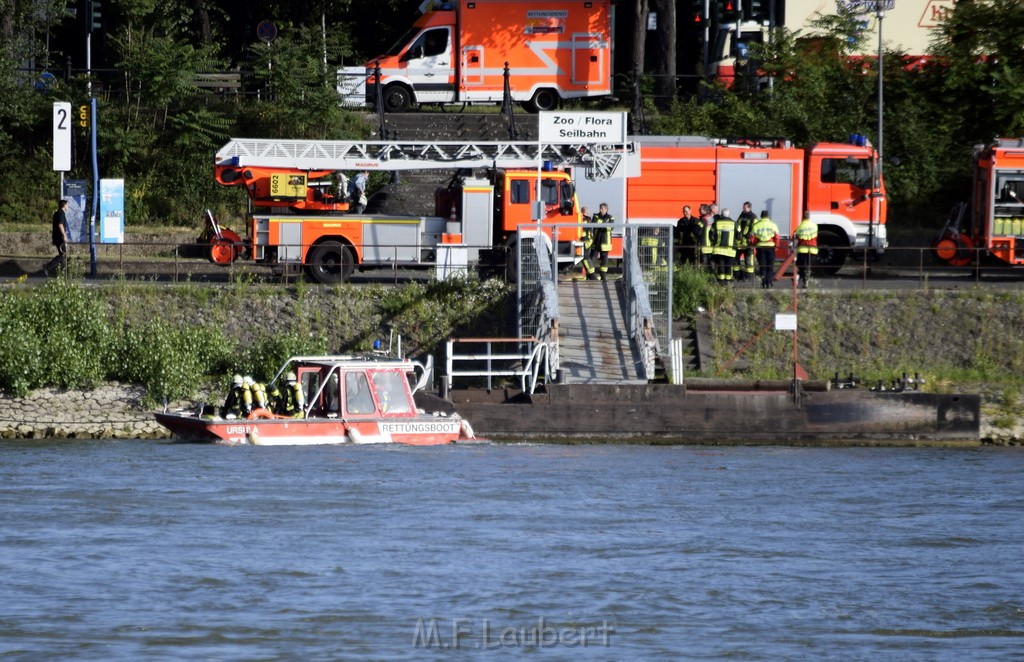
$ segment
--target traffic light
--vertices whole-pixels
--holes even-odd
[[[97,30],[101,28],[101,3],[97,0],[86,0],[86,19],[89,32]]]
[[[737,4],[739,0],[719,0],[719,23],[734,23],[738,21],[740,17],[740,12]]]

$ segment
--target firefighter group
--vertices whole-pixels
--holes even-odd
[[[691,205],[683,206],[683,215],[676,223],[676,240],[678,253],[682,261],[701,266],[713,271],[718,283],[725,285],[754,278],[755,269],[759,276],[762,289],[770,289],[774,286],[775,252],[780,243],[779,229],[766,210],[762,211],[759,217],[755,215],[750,202],[744,202],[741,212],[734,221],[728,208],[720,209],[716,203],[700,204],[698,216],[693,215]],[[799,285],[805,289],[809,282],[813,257],[818,251],[817,242],[818,228],[806,211],[794,234]]]
[[[774,285],[776,250],[781,241],[778,227],[765,209],[757,217],[750,202],[744,202],[741,212],[734,221],[728,208],[720,209],[717,203],[700,204],[698,215],[693,215],[691,205],[685,205],[675,228],[676,255],[680,261],[700,266],[713,272],[718,283],[724,285],[753,278],[757,273],[762,289],[771,289]],[[611,229],[615,221],[606,203],[600,203],[598,214],[589,215],[586,207],[581,208],[582,222],[588,225],[583,233],[584,253],[582,264],[584,273],[576,279],[609,280],[608,256],[612,248]],[[817,252],[818,225],[811,220],[809,212],[805,212],[794,234],[799,287],[807,288],[810,278],[813,259]],[[640,248],[653,264],[664,266],[666,252],[660,228],[654,227],[651,235],[640,239]]]
[[[234,375],[230,389],[220,413],[223,418],[269,418],[273,417],[290,418],[300,418],[304,417],[305,400],[303,392],[294,372],[287,372],[283,389],[274,384],[268,392],[266,385],[256,381],[250,376]]]

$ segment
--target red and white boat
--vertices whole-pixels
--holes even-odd
[[[434,445],[478,441],[468,423],[456,414],[430,413],[417,409],[413,394],[430,380],[430,367],[407,359],[361,358],[346,356],[307,356],[290,358],[272,380],[283,392],[285,372],[294,372],[305,395],[306,403],[302,418],[282,417],[259,408],[246,418],[226,418],[202,413],[201,406],[191,411],[164,412],[155,414],[156,420],[183,441],[224,444],[299,445],[358,443],[396,443],[412,445]]]

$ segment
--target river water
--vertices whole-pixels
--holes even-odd
[[[435,447],[213,447],[152,442],[51,441],[0,444],[0,658],[19,660],[439,659],[516,654],[597,659],[1020,659],[1024,652],[1024,452],[1014,449],[861,449],[502,445]]]

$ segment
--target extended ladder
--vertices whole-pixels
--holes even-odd
[[[234,138],[217,152],[215,165],[219,167],[263,167],[302,170],[382,170],[387,171],[492,167],[511,168],[533,168],[546,161],[556,166],[584,166],[589,168],[587,178],[602,181],[614,175],[628,154],[638,154],[639,146],[631,142],[624,145],[552,144],[532,142],[429,142],[250,139]]]

